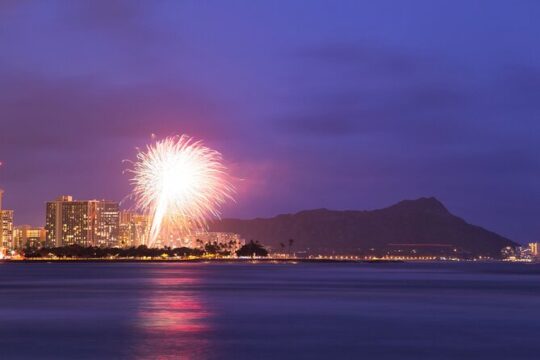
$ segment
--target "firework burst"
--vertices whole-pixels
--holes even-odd
[[[138,154],[132,170],[133,195],[136,207],[150,216],[151,225],[148,237],[148,245],[153,246],[158,238],[166,230],[185,234],[195,230],[206,229],[208,221],[220,217],[220,208],[227,200],[233,200],[234,188],[230,182],[220,153],[207,147],[200,141],[196,141],[190,137],[183,135],[158,141]]]

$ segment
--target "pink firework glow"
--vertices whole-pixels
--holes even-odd
[[[137,208],[150,216],[151,224],[148,236],[148,245],[153,246],[160,235],[174,231],[180,233],[189,233],[195,230],[205,229],[209,220],[220,217],[220,208],[227,200],[233,200],[234,188],[230,182],[226,169],[222,162],[222,155],[190,137],[183,135],[159,140],[139,153],[132,169],[133,177],[131,181],[134,187],[133,195]]]

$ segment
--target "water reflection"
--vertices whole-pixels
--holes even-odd
[[[150,277],[149,287],[141,298],[135,325],[137,341],[133,356],[137,358],[152,359],[206,359],[208,352],[208,341],[210,330],[209,320],[211,315],[198,294],[197,289],[200,285],[200,275],[192,271],[179,271],[175,269],[153,269]]]
[[[395,359],[398,353],[400,359],[463,359],[478,354],[487,359],[533,359],[539,352],[540,315],[537,310],[540,299],[540,267],[536,265],[514,264],[325,264],[273,265],[269,264],[91,263],[21,264],[11,263],[0,270],[0,359],[283,359]]]

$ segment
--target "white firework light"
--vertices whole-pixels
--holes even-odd
[[[233,200],[234,188],[230,181],[220,153],[203,145],[203,143],[185,135],[169,137],[154,143],[138,154],[132,171],[134,175],[131,181],[134,187],[133,192],[136,207],[150,216],[151,225],[148,237],[148,245],[153,246],[164,229],[181,233],[189,233],[195,230],[206,229],[209,220],[219,218],[221,206],[228,200]]]

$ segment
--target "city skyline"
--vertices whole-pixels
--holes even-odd
[[[207,244],[223,246],[230,251],[237,251],[246,242],[236,233],[210,231],[202,228],[194,228],[189,231],[163,232],[159,237],[157,243],[153,244],[148,240],[153,216],[131,209],[121,208],[119,202],[108,200],[85,200],[77,199],[70,195],[62,195],[53,200],[47,202],[44,214],[44,225],[21,224],[14,221],[14,211],[2,208],[2,194],[0,190],[0,255],[4,252],[20,252],[26,249],[57,248],[75,245],[83,247],[118,248],[136,248],[142,245],[150,247],[179,247],[202,248]]]
[[[255,218],[316,208],[345,209],[379,209],[403,199],[434,195],[467,220],[525,244],[540,239],[540,226],[536,218],[540,211],[538,122],[540,77],[540,47],[535,38],[540,29],[535,17],[540,10],[539,2],[523,1],[513,4],[511,12],[504,1],[481,1],[472,6],[467,0],[438,5],[427,1],[413,1],[408,4],[347,1],[282,4],[206,5],[191,3],[140,3],[116,1],[93,5],[75,1],[33,3],[5,2],[0,5],[0,20],[6,26],[0,37],[5,49],[0,56],[0,105],[3,110],[0,133],[0,187],[5,190],[4,207],[15,211],[15,223],[43,225],[44,203],[66,192],[80,198],[106,198],[120,201],[131,192],[123,160],[134,160],[137,147],[144,147],[155,133],[158,138],[184,133],[204,139],[206,144],[222,153],[236,181],[237,203],[224,206],[224,217]]]

